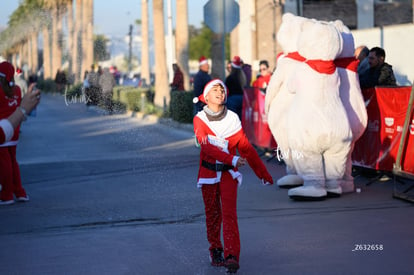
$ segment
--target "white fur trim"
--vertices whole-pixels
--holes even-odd
[[[4,147],[15,146],[18,144],[18,141],[9,141],[7,142],[6,142],[2,144],[0,144],[0,147]]]
[[[208,93],[213,87],[214,86],[218,84],[222,86],[224,89],[226,101],[227,99],[227,88],[225,84],[219,79],[214,79],[207,83],[203,91],[203,95],[205,99],[206,98]]]
[[[206,59],[202,60],[204,61],[199,62],[199,66],[201,66],[208,63],[208,60]]]
[[[237,163],[240,157],[238,156],[234,156],[232,162],[232,166],[235,167],[237,166]]]
[[[202,185],[207,184],[215,184],[220,182],[221,178],[221,176],[222,172],[217,172],[215,178],[199,178],[198,182],[197,183],[197,187],[200,188],[201,188]]]
[[[217,137],[223,138],[227,138],[233,135],[242,129],[240,120],[237,115],[233,112],[229,110],[227,110],[227,114],[225,118],[219,121],[209,121],[204,111],[201,111],[197,113],[197,115],[213,132]]]
[[[0,127],[3,131],[5,136],[5,142],[8,142],[13,137],[14,133],[14,129],[12,125],[9,120],[5,119],[1,119],[3,120],[0,120]]]

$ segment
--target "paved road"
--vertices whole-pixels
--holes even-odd
[[[61,96],[44,95],[36,116],[23,125],[18,155],[24,185],[30,196],[31,202],[0,207],[0,274],[223,274],[226,270],[209,266],[201,193],[195,186],[199,150],[193,146],[192,132],[174,128],[148,120],[133,118],[126,114],[109,116],[87,108],[80,103],[66,105]],[[242,248],[240,274],[414,274],[412,259],[414,247],[414,204],[392,198],[392,181],[379,181],[367,186],[368,178],[359,177],[356,181],[362,192],[320,202],[296,202],[289,199],[285,190],[272,186],[261,186],[250,169],[243,166],[244,183],[239,190],[238,209]],[[284,174],[284,168],[274,162],[266,162],[275,180]],[[378,251],[351,251],[357,248],[368,249],[366,245],[377,245]]]

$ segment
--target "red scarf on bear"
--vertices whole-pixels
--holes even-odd
[[[333,74],[336,70],[336,66],[333,60],[326,60],[328,61],[318,59],[316,60],[306,60],[305,63],[311,67],[314,70],[320,73],[327,74]]]
[[[337,67],[344,68],[351,71],[356,72],[357,72],[358,65],[360,61],[354,57],[347,57],[343,58],[339,58],[334,60],[334,62]]]
[[[297,52],[291,52],[286,55],[287,58],[290,58],[298,61],[301,62],[305,61],[306,59],[302,56],[296,51]]]

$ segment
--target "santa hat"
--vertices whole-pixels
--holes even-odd
[[[200,101],[206,104],[207,104],[205,98],[210,90],[216,85],[221,85],[224,89],[225,94],[225,98],[224,103],[227,101],[227,97],[228,91],[226,85],[219,79],[214,79],[209,82],[208,82],[204,88],[203,92],[199,97],[195,97],[193,98],[193,102],[194,104],[199,102]]]
[[[232,67],[240,69],[242,64],[242,59],[238,56],[234,56],[231,63]]]
[[[4,77],[9,84],[9,86],[13,86],[14,84],[12,81],[15,71],[15,70],[12,64],[6,61],[1,63],[0,64],[0,77]]]
[[[208,61],[205,56],[201,56],[199,60],[199,66],[201,66],[208,63]]]

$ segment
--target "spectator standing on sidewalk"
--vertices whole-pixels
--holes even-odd
[[[227,105],[228,109],[234,112],[238,115],[241,121],[243,97],[244,89],[247,85],[246,76],[242,68],[242,62],[240,56],[234,56],[232,60],[231,67],[232,65],[231,72],[226,78],[225,83],[229,91],[229,95]]]
[[[110,73],[109,68],[104,68],[102,74],[99,79],[99,85],[101,89],[102,93],[101,101],[101,105],[111,113],[113,112],[112,100],[113,94],[113,88],[114,88],[116,84],[114,76]]]
[[[249,142],[241,126],[241,122],[236,114],[226,108],[225,104],[227,97],[227,88],[221,80],[215,79],[208,83],[199,99],[206,104],[202,111],[198,112],[193,121],[195,135],[201,147],[197,186],[201,188],[205,209],[207,233],[207,239],[210,245],[209,249],[211,264],[215,266],[226,266],[227,272],[234,273],[239,269],[240,241],[237,217],[237,190],[242,181],[242,175],[237,168],[248,163],[262,183],[266,185],[273,184],[273,180],[256,151]],[[221,240],[221,228],[223,224],[223,233],[224,247]],[[241,156],[236,156],[238,151]]]
[[[184,91],[184,77],[182,72],[178,64],[174,63],[172,66],[174,74],[173,78],[173,82],[170,85],[172,91]]]
[[[203,92],[203,90],[206,84],[210,81],[211,81],[211,77],[209,74],[209,64],[207,59],[203,56],[201,56],[199,60],[199,70],[195,76],[194,79],[194,88],[193,93],[195,98],[198,98]],[[198,100],[196,104],[195,102],[194,111],[194,115],[196,114],[203,109],[204,103]]]
[[[40,96],[39,92],[32,93],[34,85],[30,85],[30,100],[32,104],[27,104],[27,99],[22,102],[21,91],[19,87],[14,82],[14,78],[15,70],[11,63],[7,62],[0,63],[0,126],[4,135],[4,141],[0,145],[0,183],[2,186],[0,193],[0,205],[8,205],[14,203],[14,195],[18,201],[23,202],[30,200],[22,185],[21,180],[19,166],[16,157],[16,149],[19,137],[19,133],[20,123],[35,106],[39,102]]]
[[[271,78],[272,74],[269,69],[269,65],[267,60],[261,60],[259,63],[259,69],[260,73],[255,81],[254,80],[253,87],[259,88],[262,92],[266,92],[266,89]]]
[[[24,79],[22,71],[20,68],[17,68],[16,70],[15,77],[15,81],[16,85],[20,87],[22,94],[22,98],[27,92],[28,88],[27,81]]]
[[[89,73],[88,72],[87,80],[89,84],[89,88],[87,92],[87,97],[91,100],[89,101],[88,101],[87,105],[98,105],[101,96],[99,84],[99,75],[95,70],[95,66],[91,64],[91,69]]]
[[[364,73],[359,76],[360,84],[361,88],[368,88],[378,86],[396,86],[396,80],[392,68],[392,66],[385,62],[385,50],[379,47],[373,47],[369,52],[368,60],[370,68]]]
[[[58,69],[58,70],[55,76],[55,82],[57,86],[57,90],[59,93],[63,93],[66,85],[67,83],[66,75],[64,71],[62,69]]]
[[[358,65],[357,71],[359,75],[360,75],[366,72],[370,68],[368,60],[369,50],[366,46],[363,45],[358,47],[355,50],[355,58],[356,58],[360,61]]]

